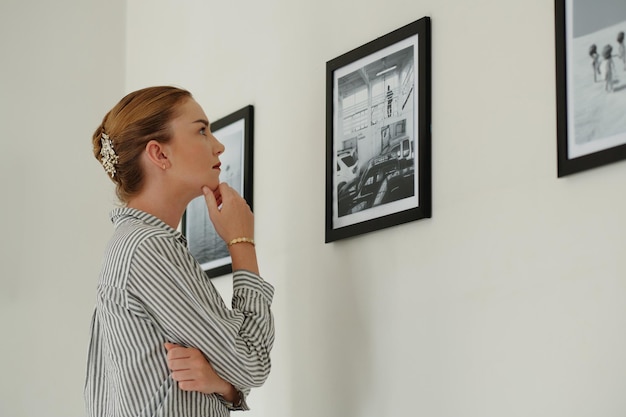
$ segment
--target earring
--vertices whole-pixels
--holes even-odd
[[[166,169],[166,165],[164,163],[162,167],[163,169],[164,171]]]

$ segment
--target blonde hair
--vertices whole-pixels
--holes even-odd
[[[115,166],[115,175],[109,177],[116,185],[116,194],[123,203],[127,203],[135,195],[140,191],[143,185],[144,174],[140,165],[140,156],[145,149],[146,144],[151,140],[155,140],[161,143],[166,143],[170,141],[172,134],[170,122],[179,115],[178,110],[181,103],[192,98],[191,92],[178,88],[167,86],[158,86],[141,89],[127,95],[105,115],[101,124],[95,131],[92,139],[94,156],[101,164],[102,134],[108,135],[115,153],[119,158]]]

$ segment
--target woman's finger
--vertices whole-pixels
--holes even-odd
[[[212,215],[219,211],[218,206],[214,192],[211,191],[209,187],[205,186],[202,190],[203,191],[207,207],[209,211],[209,214]]]
[[[188,381],[197,379],[197,376],[190,370],[181,370],[177,371],[173,371],[171,374],[173,379],[180,382],[181,381]]]

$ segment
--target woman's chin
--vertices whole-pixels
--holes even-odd
[[[208,187],[212,192],[216,191],[219,185],[219,181],[218,183],[213,182],[209,182],[205,184],[203,184],[200,188],[200,193],[203,194],[203,191],[202,191],[204,187]]]

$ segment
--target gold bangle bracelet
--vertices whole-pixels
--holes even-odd
[[[249,243],[253,246],[255,246],[255,243],[253,239],[251,238],[244,237],[241,237],[233,239],[227,243],[228,248],[229,247],[235,244],[240,243]]]

